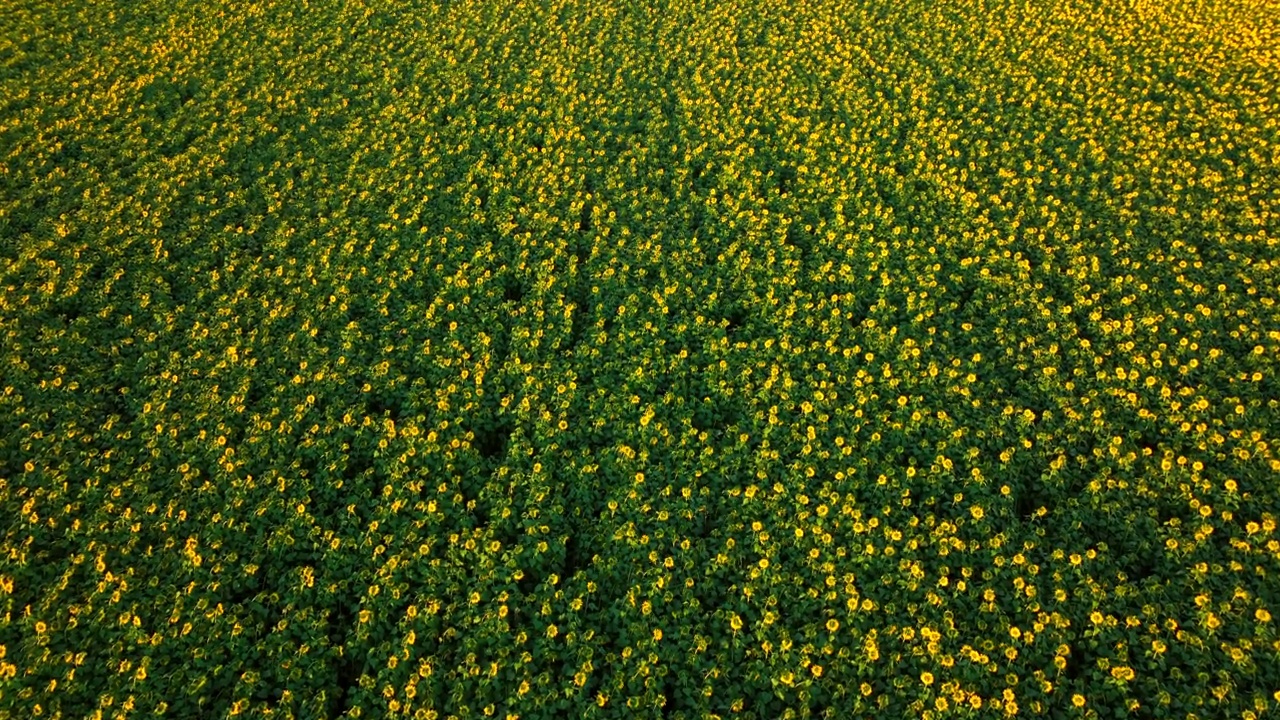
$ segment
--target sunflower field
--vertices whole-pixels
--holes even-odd
[[[1280,4],[1264,0],[0,0],[0,718],[507,718],[1280,718]]]

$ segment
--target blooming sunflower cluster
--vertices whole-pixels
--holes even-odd
[[[2,717],[504,718],[1103,717],[1272,717],[1278,712],[1280,311],[1280,136],[1277,132],[1279,15],[1262,0],[906,0],[540,0],[26,2],[18,0],[0,23],[0,709]]]

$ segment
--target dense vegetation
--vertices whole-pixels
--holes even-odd
[[[1275,717],[1280,710],[1280,422],[1280,64],[1280,10],[1272,0],[698,0],[2,1],[0,25],[0,717],[522,718],[1061,717]]]

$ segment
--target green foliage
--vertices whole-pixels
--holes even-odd
[[[1268,717],[1280,702],[1279,538],[1280,122],[1275,42],[1280,16],[1268,2],[753,0],[90,2],[7,1],[0,23],[0,718],[570,718],[1114,717]]]

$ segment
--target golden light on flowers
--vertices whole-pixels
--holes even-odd
[[[1274,21],[1255,1],[905,4],[887,21],[881,3],[575,3],[281,3],[190,12],[158,2],[123,23],[101,4],[72,0],[14,14],[0,37],[7,59],[0,313],[0,492],[9,502],[0,589],[18,633],[0,649],[0,677],[18,716],[145,712],[175,702],[254,715],[265,693],[315,714],[520,717],[588,714],[802,715],[820,702],[850,716],[1101,713],[1111,704],[1136,714],[1267,717],[1266,662],[1276,643],[1266,586],[1280,547],[1275,429],[1277,224]],[[242,669],[201,684],[204,666]]]

